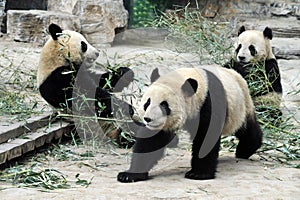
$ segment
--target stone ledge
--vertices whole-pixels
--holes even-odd
[[[50,127],[46,129],[45,127],[39,129],[35,132],[33,133],[29,133],[25,135],[24,136],[25,139],[18,138],[6,143],[0,144],[0,165],[5,163],[13,159],[21,156],[26,153],[31,151],[46,144],[48,144],[54,140],[60,139],[65,134],[69,133],[74,127],[74,126],[69,123],[65,122],[56,122],[50,125]]]
[[[300,38],[273,38],[273,39],[271,42],[271,47],[272,45],[273,52],[277,58],[290,59],[300,59]],[[300,65],[299,68],[300,70]]]
[[[296,20],[298,19],[294,17],[289,17],[285,18],[280,18],[280,21],[278,18],[264,19],[248,19],[243,22],[239,22],[238,29],[241,25],[245,25],[246,29],[252,29],[259,30],[263,31],[266,26],[267,28],[267,26],[273,30],[273,32],[274,38],[278,37],[295,38],[300,38],[300,20]]]
[[[0,144],[8,141],[9,140],[16,138],[27,132],[34,131],[42,127],[44,127],[51,123],[51,114],[49,113],[44,113],[43,115],[32,117],[28,119],[25,123],[23,122],[13,123],[15,124],[9,125],[9,126],[4,123],[0,123]]]

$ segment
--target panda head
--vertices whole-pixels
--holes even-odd
[[[42,50],[40,57],[38,72],[38,85],[40,85],[47,77],[52,72],[56,69],[63,66],[67,66],[71,64],[71,63],[79,66],[83,63],[85,63],[85,66],[92,66],[92,63],[97,59],[99,55],[99,51],[95,48],[87,41],[83,35],[78,32],[69,30],[62,30],[58,25],[54,24],[49,24],[48,31],[51,36],[45,44]]]
[[[263,32],[255,30],[246,30],[244,26],[243,26],[239,29],[237,41],[235,45],[235,59],[237,62],[246,63],[265,60],[266,59],[270,59],[275,58],[275,57],[272,52],[270,45],[270,40],[271,40],[273,36],[272,31],[270,28],[266,27]]]
[[[185,79],[178,74],[178,76],[165,76],[159,79],[159,75],[155,69],[151,76],[151,81],[157,80],[152,83],[142,97],[140,106],[139,110],[139,114],[147,128],[154,130],[169,130],[174,131],[182,127],[187,118],[186,105],[188,101],[187,99],[192,98],[195,94],[197,90],[198,86],[198,82],[194,79],[191,78]],[[153,76],[154,73],[157,77],[155,79]]]
[[[90,44],[88,42],[83,35],[78,32],[69,30],[65,30],[63,31],[58,25],[54,24],[50,24],[48,30],[51,36],[50,42],[54,46],[51,46],[53,51],[57,51],[61,52],[61,56],[67,59],[71,62],[73,62],[77,64],[81,64],[83,62],[93,63],[97,58],[99,55],[99,51]]]

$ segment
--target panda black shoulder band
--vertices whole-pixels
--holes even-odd
[[[213,73],[205,69],[202,69],[206,72],[207,76],[208,86],[208,90],[210,94],[211,102],[211,117],[209,126],[205,137],[199,152],[199,158],[202,158],[206,156],[212,149],[215,145],[219,139],[223,129],[225,123],[226,117],[227,107],[227,103],[226,94],[222,83],[217,76]]]

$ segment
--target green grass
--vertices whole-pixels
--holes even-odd
[[[36,162],[29,167],[21,165],[13,166],[15,167],[8,168],[0,172],[0,182],[10,183],[15,186],[22,188],[36,188],[42,191],[48,191],[60,189],[69,189],[76,186],[75,185],[83,187],[87,187],[92,183],[93,177],[90,179],[80,179],[80,173],[75,174],[74,178],[71,179],[69,178],[61,172],[54,168],[46,168],[41,164]],[[84,163],[80,164],[91,167]],[[1,188],[4,189],[6,188]]]
[[[13,183],[11,184],[16,185],[19,187],[24,187],[39,188],[43,190],[65,189],[70,188],[70,185],[66,182],[68,182],[66,178],[62,173],[57,170],[53,168],[45,168],[41,166],[37,163],[35,163],[28,167],[25,167],[21,165],[8,168],[0,172],[0,181],[4,182]]]

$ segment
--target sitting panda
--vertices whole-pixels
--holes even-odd
[[[151,76],[152,83],[145,92],[141,100],[141,105],[138,111],[145,125],[138,130],[136,134],[136,142],[133,148],[133,152],[131,161],[130,170],[119,173],[117,179],[121,182],[129,182],[142,181],[148,179],[148,173],[163,155],[165,147],[177,140],[175,132],[179,129],[185,129],[190,133],[193,140],[192,151],[191,170],[185,174],[185,178],[200,180],[215,178],[220,141],[221,134],[235,134],[239,141],[236,151],[236,157],[247,159],[262,145],[262,132],[256,118],[255,109],[248,88],[246,81],[238,73],[233,70],[220,67],[213,68],[211,67],[206,69],[186,68],[181,68],[171,72],[161,77],[156,69]]]
[[[95,99],[90,107],[95,109],[84,108],[87,113],[92,115],[96,112],[99,117],[113,117],[111,101],[112,96],[110,92],[114,91],[118,91],[127,86],[133,79],[133,73],[128,67],[122,67],[114,71],[98,75],[88,70],[93,64],[98,57],[100,52],[91,45],[90,45],[83,35],[75,31],[67,30],[62,30],[57,24],[50,24],[48,30],[51,36],[42,48],[37,73],[37,86],[42,97],[54,108],[66,110],[78,109],[82,109],[82,107],[78,108],[74,104],[76,95],[73,95],[74,91],[81,94],[85,94],[86,99]],[[108,79],[109,79],[111,87],[107,87]],[[116,134],[120,133],[119,129]],[[119,87],[115,88],[116,84]],[[117,137],[116,135],[111,137]]]
[[[255,30],[246,30],[243,25],[238,32],[238,37],[235,46],[235,53],[231,61],[225,64],[224,67],[234,69],[246,79],[250,88],[250,92],[256,106],[257,111],[262,112],[269,108],[274,108],[270,111],[269,109],[270,117],[276,118],[281,115],[280,107],[282,92],[282,88],[279,67],[270,45],[270,41],[273,37],[272,31],[270,28],[266,27],[263,32]]]

